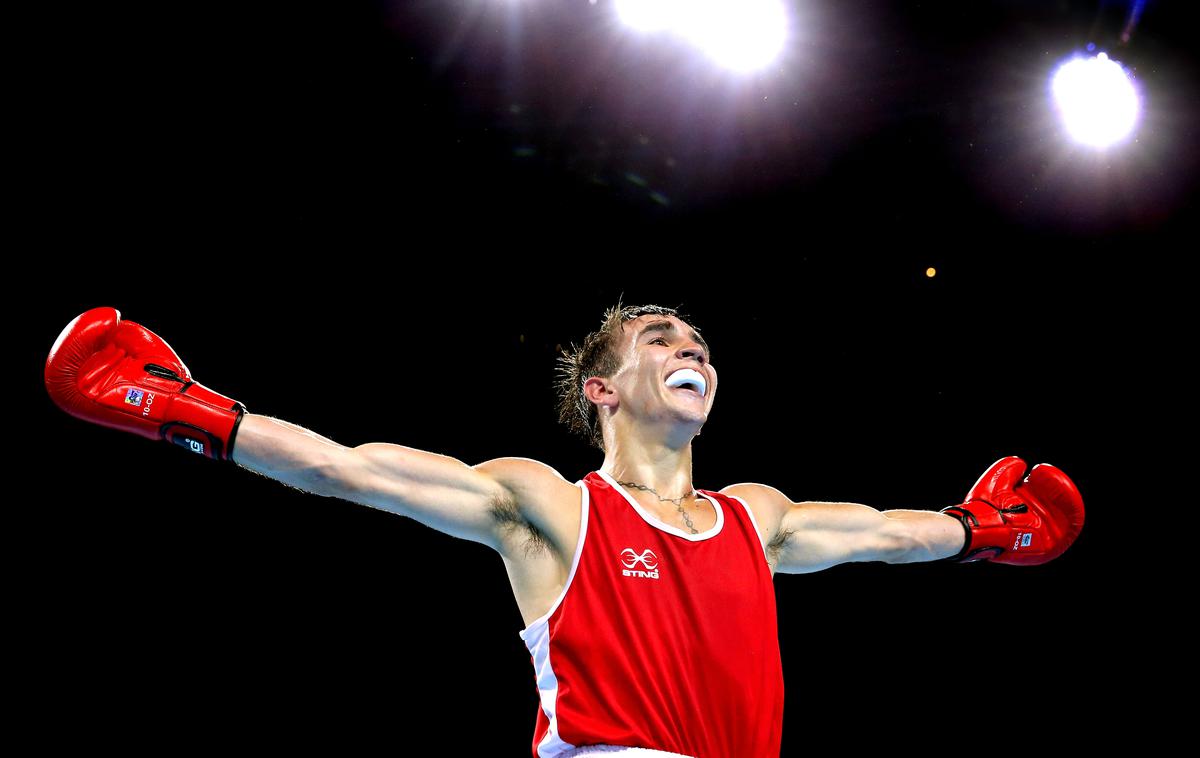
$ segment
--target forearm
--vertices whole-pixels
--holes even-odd
[[[902,509],[883,511],[884,516],[894,521],[905,547],[895,558],[890,559],[887,563],[906,563],[932,561],[951,557],[963,549],[965,541],[965,532],[960,521],[954,517],[934,511]]]
[[[302,490],[316,494],[328,495],[341,461],[345,460],[347,448],[308,429],[271,417],[246,413],[240,423],[232,456],[233,461],[243,467]]]

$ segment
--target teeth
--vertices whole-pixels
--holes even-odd
[[[678,370],[670,375],[666,381],[666,385],[673,388],[677,388],[685,384],[692,385],[702,397],[706,395],[706,382],[703,375],[693,369],[686,368]]]

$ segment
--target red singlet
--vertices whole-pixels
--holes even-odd
[[[712,502],[717,512],[715,527],[696,535],[663,523],[643,508],[606,472],[593,471],[577,483],[582,493],[581,525],[574,561],[563,590],[548,613],[520,632],[533,661],[540,701],[533,742],[534,758],[552,758],[584,745],[613,745],[649,748],[700,758],[779,758],[784,694],[772,576],[752,513],[742,499],[706,490],[697,492]]]

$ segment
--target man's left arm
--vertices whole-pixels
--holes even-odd
[[[962,504],[934,511],[900,509],[881,511],[862,504],[831,502],[792,502],[777,489],[762,484],[736,484],[721,491],[756,503],[756,510],[766,515],[766,540],[768,558],[781,573],[809,573],[842,563],[878,561],[894,564],[948,559],[965,562],[983,559],[1021,565],[1041,564],[1062,554],[1078,535],[1084,522],[1083,502],[1076,487],[1059,468],[1040,463],[1022,480],[1027,467],[1024,461],[1014,456],[996,461],[978,480]]]
[[[776,526],[768,536],[767,551],[777,573],[808,573],[823,570],[842,563],[879,561],[891,564],[931,561],[951,557],[962,550],[965,540],[964,530],[957,519],[936,511],[904,510],[880,511],[867,505],[846,502],[790,501],[776,489],[762,485],[734,485],[722,491],[728,494],[755,497],[739,488],[758,487],[757,502],[770,501],[769,507],[778,514]]]
[[[959,520],[943,513],[927,510],[894,509],[879,512],[889,521],[881,528],[899,531],[898,551],[885,561],[889,563],[907,563],[933,561],[952,557],[960,552],[965,544],[965,533]]]

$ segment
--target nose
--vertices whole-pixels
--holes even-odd
[[[678,355],[682,358],[695,358],[702,366],[706,361],[706,357],[704,349],[697,344],[681,348]]]

